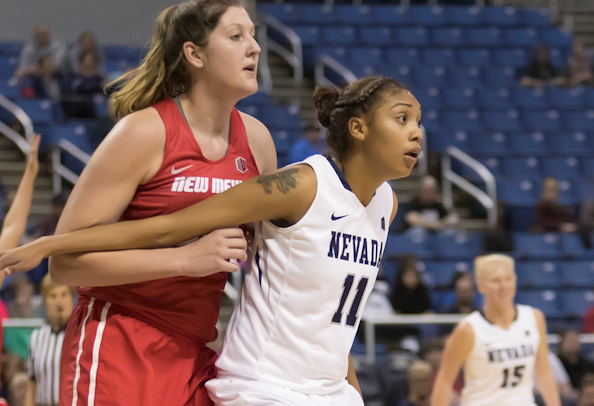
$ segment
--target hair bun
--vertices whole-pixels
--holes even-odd
[[[331,123],[331,114],[335,107],[335,104],[340,94],[337,90],[331,87],[317,87],[314,92],[313,100],[316,108],[317,117],[321,125],[326,128],[329,128]]]

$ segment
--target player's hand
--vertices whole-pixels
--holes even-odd
[[[38,153],[39,149],[41,135],[35,133],[29,143],[30,151],[27,160],[27,170],[28,170],[36,175],[38,173],[39,167]]]
[[[0,270],[4,271],[7,276],[15,273],[20,273],[29,271],[37,267],[46,256],[42,248],[42,239],[38,239],[26,245],[9,250],[0,254]]]
[[[240,228],[229,228],[214,231],[189,244],[175,249],[177,253],[176,260],[178,261],[180,269],[182,275],[193,277],[202,277],[221,272],[237,272],[240,268],[238,264],[247,260],[247,242],[243,232]]]

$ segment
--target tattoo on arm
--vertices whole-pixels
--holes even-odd
[[[256,182],[262,185],[266,194],[272,194],[272,183],[276,183],[276,187],[281,193],[286,194],[292,189],[295,189],[296,185],[296,180],[294,176],[298,171],[298,169],[288,169],[275,174],[265,175],[261,175]]]

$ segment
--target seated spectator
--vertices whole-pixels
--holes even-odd
[[[23,97],[50,99],[54,102],[58,102],[62,97],[64,86],[64,79],[61,73],[57,71],[55,65],[53,64],[51,56],[45,56],[40,58],[39,57],[37,74],[33,75],[29,75],[23,79],[21,90]]]
[[[410,254],[403,257],[400,262],[396,279],[390,299],[395,312],[401,314],[418,314],[432,311],[431,301],[427,287],[424,283],[420,272],[417,267],[417,259],[415,255]]]
[[[561,339],[558,346],[558,356],[568,374],[573,388],[577,390],[581,389],[582,379],[588,374],[594,374],[594,364],[583,357],[580,353],[581,346],[579,333],[573,330],[568,330],[563,332],[560,336]]]
[[[50,275],[46,274],[41,283],[41,292],[47,312],[47,323],[43,326],[34,330],[32,334],[29,347],[28,370],[29,380],[27,394],[27,404],[41,406],[50,406],[57,405],[59,401],[59,370],[61,353],[51,350],[57,348],[62,348],[66,327],[73,310],[75,293],[75,288],[64,285],[57,285],[52,282]]]
[[[533,227],[533,231],[540,232],[575,232],[577,228],[574,217],[568,213],[566,208],[562,206],[558,203],[558,193],[559,187],[557,181],[553,178],[545,178],[543,184],[542,197],[535,207],[535,215]]]
[[[594,406],[594,384],[590,383],[588,384],[583,386],[582,389],[579,394],[577,402],[577,406]]]
[[[308,124],[305,129],[304,136],[293,144],[290,150],[289,157],[291,163],[303,161],[305,159],[310,156],[323,153],[327,148],[321,129],[316,124]]]
[[[445,309],[444,313],[451,314],[469,314],[478,309],[478,297],[476,294],[476,289],[474,280],[471,274],[467,272],[457,272],[452,279],[454,290],[453,304],[451,301],[453,299],[444,298]],[[439,334],[443,336],[450,334],[454,327],[453,325],[442,325],[439,330]]]
[[[535,50],[535,57],[528,66],[523,76],[522,76],[520,84],[524,86],[540,87],[549,85],[558,86],[564,84],[565,80],[558,72],[556,68],[552,64],[549,58],[549,52],[547,48],[543,47],[540,47]]]
[[[435,380],[440,369],[445,345],[444,338],[440,337],[436,337],[424,343],[419,350],[419,356],[431,365],[432,375],[432,387],[435,383]],[[462,374],[461,372],[453,384],[453,400],[452,404],[457,404],[457,400],[463,388],[463,381]]]
[[[580,218],[578,226],[577,231],[583,243],[585,248],[590,249],[592,248],[592,239],[591,237],[594,230],[594,199],[589,199],[582,202],[580,210]]]
[[[415,361],[411,366],[408,372],[408,383],[409,389],[407,398],[398,403],[398,406],[429,406],[433,382],[431,365],[425,361]]]
[[[569,74],[568,85],[572,87],[577,86],[590,86],[594,85],[594,74],[592,69],[591,62],[587,55],[583,44],[575,41],[573,48],[573,54],[568,58],[569,66]]]
[[[407,205],[404,217],[408,226],[413,227],[420,227],[434,231],[441,230],[448,227],[454,227],[458,225],[460,221],[460,217],[456,214],[449,214],[441,202],[438,189],[437,180],[431,176],[425,176],[422,180],[419,196],[415,198]]]
[[[549,363],[555,379],[555,381],[557,384],[559,393],[564,404],[566,403],[575,401],[577,397],[577,392],[572,388],[570,379],[562,363],[558,357],[553,351],[549,351],[548,356]]]
[[[34,296],[35,288],[26,275],[22,274],[12,279],[9,286],[13,294],[13,299],[8,306],[8,310],[10,317],[17,318],[28,318],[41,317],[41,310],[35,305]]]
[[[594,333],[594,305],[590,306],[585,315],[582,322],[582,332],[585,333]]]
[[[68,93],[63,99],[63,105],[65,116],[69,118],[96,118],[94,105],[95,99],[98,95],[103,99],[103,88],[104,82],[103,78],[99,73],[99,54],[93,50],[86,50],[79,53],[80,67],[79,72],[72,75],[69,84],[69,89]]]
[[[65,47],[59,40],[52,39],[50,27],[43,24],[38,24],[34,30],[34,41],[26,44],[21,52],[19,65],[14,75],[17,79],[29,75],[39,75],[39,67],[38,62],[40,58],[48,56],[51,58],[52,65],[58,67],[63,65],[65,54]]]
[[[81,61],[81,56],[84,52],[91,51],[97,54],[98,58],[98,62],[99,72],[104,73],[105,69],[104,65],[105,59],[99,49],[96,36],[92,31],[84,31],[79,36],[76,44],[70,47],[66,55],[65,70],[70,73],[81,73],[82,66]]]

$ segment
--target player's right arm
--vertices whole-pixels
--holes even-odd
[[[474,345],[474,333],[471,326],[467,323],[462,323],[457,326],[446,342],[442,360],[441,366],[436,379],[431,397],[431,406],[449,406],[451,401],[453,390],[453,385],[465,360],[470,354]]]
[[[27,393],[26,391],[24,406],[35,406],[36,397],[37,389],[37,384],[35,380],[30,378],[27,384]]]
[[[118,123],[95,152],[72,192],[57,227],[56,235],[97,225],[117,222],[132,199],[138,186],[147,182],[156,174],[162,163],[165,146],[165,127],[157,111],[151,107],[125,117]],[[174,252],[174,247],[155,250],[137,250],[61,255],[53,257],[50,262],[50,272],[55,283],[77,286],[104,286],[125,284],[181,275],[180,262],[176,260],[182,252]],[[197,242],[196,255],[212,252],[216,245],[228,246],[227,234],[236,234],[236,238],[231,238],[232,242],[243,246],[240,230],[228,232],[225,236],[216,235],[208,240]],[[218,271],[232,270],[236,266],[223,260],[217,261],[194,262],[193,267],[210,266]],[[227,265],[228,269],[218,269],[219,264]],[[205,248],[205,243],[211,245]]]

